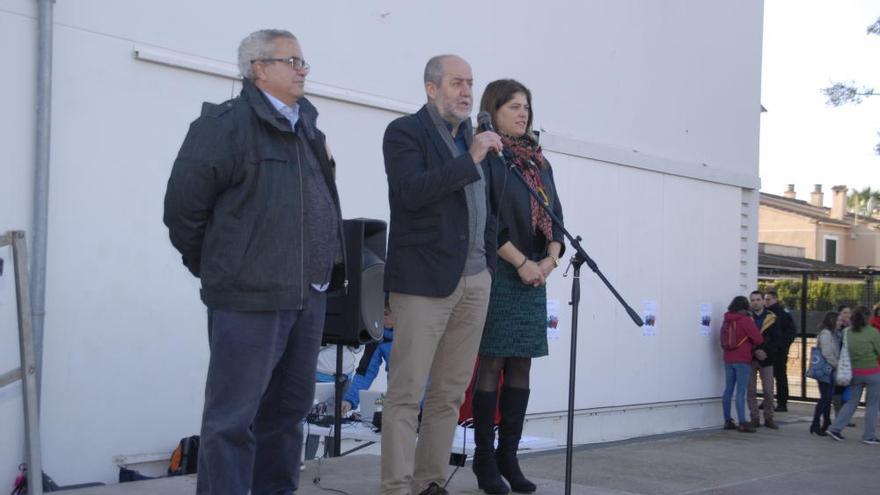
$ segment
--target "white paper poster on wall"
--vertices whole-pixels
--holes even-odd
[[[700,303],[700,335],[707,337],[711,336],[711,322],[713,311],[713,305],[710,303]]]
[[[559,340],[560,335],[559,322],[559,318],[560,304],[558,300],[547,299],[547,336],[548,340]]]
[[[701,303],[700,306],[700,334],[704,337],[712,336],[712,303]]]
[[[656,336],[658,329],[658,303],[654,300],[645,300],[643,304],[642,318],[644,323],[643,327],[643,336]]]

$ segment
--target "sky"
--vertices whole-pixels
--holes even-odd
[[[768,111],[761,116],[760,161],[761,191],[781,195],[787,184],[794,184],[798,199],[808,200],[815,183],[823,185],[825,205],[830,206],[832,185],[880,188],[880,157],[872,149],[880,140],[880,95],[866,99],[859,105],[834,108],[826,105],[821,89],[837,81],[854,81],[861,86],[874,87],[880,94],[880,36],[866,34],[866,28],[880,16],[880,0],[765,0],[761,102]]]

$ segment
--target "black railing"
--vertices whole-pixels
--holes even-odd
[[[814,346],[819,324],[827,311],[836,311],[840,305],[856,306],[863,305],[870,308],[880,300],[876,288],[875,279],[880,273],[880,269],[875,267],[835,270],[811,270],[759,267],[759,289],[773,288],[779,293],[780,299],[798,324],[798,335],[790,350],[787,366],[790,399],[798,400],[815,401],[819,398],[818,388],[814,380],[807,379],[805,375],[808,365],[810,348]]]

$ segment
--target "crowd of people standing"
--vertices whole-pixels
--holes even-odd
[[[776,430],[780,427],[774,419],[774,412],[788,412],[787,362],[789,349],[797,333],[791,314],[779,301],[776,291],[756,291],[746,296],[736,296],[729,305],[720,334],[721,344],[723,350],[726,382],[722,398],[724,429],[753,433],[761,426],[760,415],[766,428]],[[808,433],[844,441],[843,428],[856,426],[851,420],[865,392],[865,420],[862,442],[871,445],[880,444],[875,432],[880,402],[880,302],[870,310],[864,306],[840,305],[837,310],[825,313],[817,330],[816,349],[810,366],[825,366],[826,373],[806,373],[817,380],[820,397],[815,407]],[[764,401],[759,405],[757,399],[757,382],[760,377]],[[735,402],[738,423],[734,420],[730,410]],[[835,413],[832,422],[831,410]]]

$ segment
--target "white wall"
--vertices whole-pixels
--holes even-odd
[[[577,408],[605,417],[607,435],[577,434],[582,442],[720,423],[700,401],[718,396],[721,384],[720,354],[714,340],[698,334],[699,303],[713,302],[716,323],[731,297],[754,281],[748,219],[743,220],[743,200],[756,185],[762,1],[485,2],[450,1],[438,8],[402,1],[358,2],[241,2],[60,0],[55,5],[54,76],[47,304],[42,426],[46,470],[60,483],[115,479],[114,455],[171,451],[178,438],[198,431],[207,356],[204,310],[197,293],[198,284],[181,265],[161,222],[163,190],[176,152],[202,101],[222,102],[240,88],[232,79],[147,62],[134,57],[134,46],[147,46],[221,64],[234,62],[236,46],[245,33],[263,27],[284,27],[298,35],[311,65],[312,97],[339,164],[338,179],[345,217],[387,218],[387,193],[381,154],[381,135],[398,108],[419,105],[424,99],[420,76],[427,57],[442,52],[460,53],[472,62],[478,94],[490,79],[515,76],[533,89],[536,125],[545,129],[543,141],[556,172],[569,229],[584,236],[584,245],[624,296],[639,310],[643,299],[659,302],[659,336],[645,338],[585,266],[580,324]],[[0,130],[5,159],[0,164],[0,230],[30,228],[32,210],[35,7],[27,0],[5,0],[0,3],[0,61],[9,69],[0,86],[7,99]],[[562,301],[562,339],[551,342],[551,357],[534,361],[532,414],[551,422],[566,405],[570,280],[555,274],[549,285],[549,297]],[[20,388],[15,384],[0,391],[0,485],[11,479],[23,453]],[[0,373],[18,364],[16,332],[9,269],[0,281]],[[697,404],[691,412],[647,431],[653,409],[639,406],[638,424],[604,412],[649,403],[673,407],[681,401]],[[327,97],[319,88],[333,88],[379,102],[373,108]]]
[[[36,51],[35,22],[26,2],[17,2],[12,6],[20,9],[24,15],[5,13],[6,4],[0,4],[0,57],[0,65],[6,68],[4,80],[0,86],[8,96],[0,117],[0,144],[3,154],[0,167],[0,230],[30,230],[32,213],[31,207],[33,194],[34,129],[35,121],[33,109],[36,65],[32,57]],[[24,450],[24,432],[23,409],[21,398],[22,388],[19,382],[0,389],[0,486],[10,487]],[[0,278],[0,374],[19,366],[18,335],[13,263],[11,247],[1,247],[0,254],[5,266],[3,274]]]

